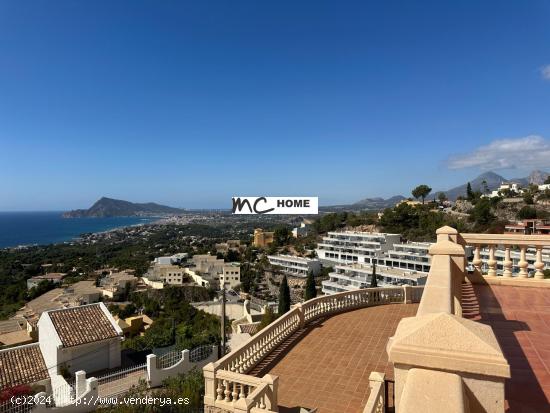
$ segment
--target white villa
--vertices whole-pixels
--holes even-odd
[[[240,284],[240,263],[236,262],[226,263],[223,259],[219,259],[215,256],[204,254],[206,255],[196,255],[192,257],[190,266],[185,268],[185,273],[193,279],[196,284],[206,287],[212,286],[221,289],[224,285],[229,288],[234,288]]]
[[[322,262],[341,264],[350,263],[370,264],[372,259],[389,250],[396,244],[400,242],[400,234],[395,234],[347,231],[343,232],[328,232],[327,236],[323,237],[316,250],[317,255]]]
[[[280,267],[282,272],[288,275],[304,278],[311,272],[315,276],[319,275],[321,268],[321,263],[318,259],[314,259],[295,256],[287,255],[269,255],[268,258],[270,264]]]

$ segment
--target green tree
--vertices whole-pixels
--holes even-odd
[[[523,199],[526,204],[531,205],[534,203],[534,198],[531,192],[525,192],[523,196]]]
[[[280,226],[274,229],[274,242],[275,246],[282,246],[286,245],[291,241],[292,237],[292,233],[290,229],[288,227],[284,226]]]
[[[468,200],[471,201],[474,199],[474,193],[471,186],[470,182],[468,182],[467,185],[466,193],[467,197]]]
[[[536,209],[530,206],[524,206],[518,211],[517,215],[516,215],[518,219],[532,219],[537,218],[537,213]]]
[[[258,331],[260,331],[267,326],[277,319],[277,317],[270,306],[267,306],[260,322],[260,324],[258,328]]]
[[[422,200],[423,205],[425,200],[425,199],[430,193],[432,189],[432,188],[424,184],[418,186],[412,190],[412,195],[417,199],[421,198]]]
[[[448,199],[446,194],[443,192],[439,192],[438,195],[438,199],[441,204],[443,204]]]
[[[308,274],[306,282],[305,291],[304,297],[305,301],[309,300],[316,297],[317,293],[314,276],[312,271],[311,270]]]
[[[492,212],[491,206],[491,202],[489,198],[480,198],[476,203],[473,209],[471,214],[471,218],[475,223],[479,225],[484,226],[491,224],[495,219],[495,217]]]
[[[278,317],[289,311],[291,302],[290,297],[290,291],[287,279],[284,275],[279,288],[279,292],[278,313]]]
[[[371,281],[370,286],[372,288],[376,288],[377,286],[377,281],[376,268],[376,264],[377,263],[373,262],[372,269]]]

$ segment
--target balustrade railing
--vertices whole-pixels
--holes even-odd
[[[319,297],[298,305],[256,334],[248,341],[234,351],[214,363],[209,364],[204,368],[206,384],[205,405],[225,409],[231,412],[268,412],[272,409],[276,410],[277,402],[276,385],[264,385],[266,377],[258,378],[247,374],[279,345],[294,333],[309,323],[321,317],[328,316],[341,312],[372,306],[395,303],[418,302],[422,295],[423,287],[405,287],[371,288],[339,293],[333,295]],[[246,399],[246,410],[239,410],[239,403],[241,399]]]
[[[473,257],[472,264],[475,270],[481,274],[483,269],[482,249],[488,248],[488,259],[486,260],[487,276],[491,277],[501,275],[506,278],[510,278],[514,276],[513,256],[519,251],[519,256],[517,278],[525,278],[544,279],[545,262],[543,260],[543,249],[550,248],[550,237],[543,235],[498,234],[460,234],[465,244],[473,248]],[[535,259],[533,265],[534,270],[531,277],[529,273],[528,250],[533,250]],[[500,275],[499,262],[497,259],[497,251],[502,252],[504,249],[504,258],[502,261],[502,272]]]

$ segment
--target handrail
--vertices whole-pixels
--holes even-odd
[[[367,403],[364,408],[362,413],[384,413],[385,409],[386,402],[385,397],[385,374],[376,372],[371,372],[369,379],[370,394]]]
[[[506,244],[532,246],[538,245],[545,246],[550,246],[550,237],[547,235],[534,235],[512,234],[489,234],[467,233],[460,233],[460,235],[467,244],[495,244],[497,245]]]

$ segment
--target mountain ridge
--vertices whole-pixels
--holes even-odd
[[[62,214],[64,218],[100,217],[144,216],[174,214],[183,213],[185,209],[175,208],[151,202],[147,203],[134,203],[127,201],[104,197],[96,201],[89,209],[80,209],[69,211]]]

